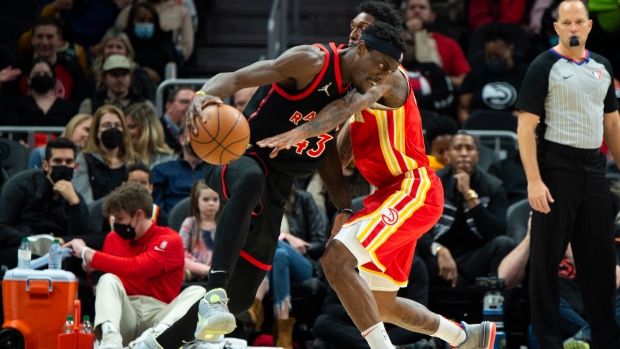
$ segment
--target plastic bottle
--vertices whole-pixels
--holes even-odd
[[[66,321],[63,327],[63,333],[73,333],[74,329],[74,319],[73,315],[69,315],[66,317]]]
[[[29,244],[28,239],[27,237],[23,237],[20,245],[18,251],[18,268],[23,269],[29,269],[30,267],[31,256],[31,252]]]
[[[80,325],[80,332],[83,333],[90,334],[93,332],[92,325],[90,321],[90,317],[88,315],[84,315],[83,318],[82,322]]]
[[[61,255],[61,248],[58,239],[54,239],[54,241],[49,251],[49,261],[48,268],[51,269],[61,269],[62,256]]]
[[[173,33],[174,37],[173,38],[175,50],[178,57],[182,59],[183,57],[183,38],[181,30],[175,30]]]

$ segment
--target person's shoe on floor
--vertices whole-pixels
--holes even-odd
[[[195,333],[195,338],[199,340],[204,340],[208,338],[208,335],[230,334],[236,327],[236,323],[234,315],[230,313],[227,306],[228,300],[225,289],[218,288],[210,291],[200,300],[198,317],[199,319]]]
[[[494,322],[484,321],[480,324],[471,325],[461,321],[461,325],[466,335],[465,341],[455,348],[464,349],[489,349],[493,348],[496,331],[496,325]]]

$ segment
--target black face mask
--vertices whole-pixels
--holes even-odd
[[[74,172],[74,168],[66,166],[61,165],[59,166],[51,166],[51,172],[50,176],[53,183],[55,183],[61,180],[71,181],[73,177]]]
[[[497,58],[495,59],[485,59],[485,63],[487,68],[493,73],[499,74],[508,72],[510,69],[508,65],[508,61],[507,58]]]
[[[31,79],[30,83],[30,87],[37,92],[41,93],[46,92],[50,90],[54,87],[55,83],[55,79],[53,77],[44,75],[45,76],[36,76]]]
[[[115,149],[121,145],[123,140],[123,132],[115,128],[112,128],[102,132],[101,137],[101,141],[106,148],[111,149]]]
[[[131,224],[127,224],[113,223],[112,226],[113,231],[115,231],[121,238],[125,240],[129,240],[135,238],[136,234],[135,227],[131,226]],[[133,222],[133,218],[132,216],[132,220]]]

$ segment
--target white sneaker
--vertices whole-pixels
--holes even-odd
[[[129,343],[128,348],[134,348],[137,344],[146,340],[149,336],[154,335],[154,338],[155,337],[166,330],[169,326],[164,324],[160,324],[153,327],[149,328],[143,332],[140,336],[131,342]]]
[[[145,340],[138,342],[134,345],[133,349],[163,349],[163,347],[157,343],[156,339],[156,335],[149,335]]]
[[[470,325],[464,322],[460,323],[466,335],[466,340],[457,347],[460,349],[489,349],[493,347],[495,339],[496,329],[496,325],[494,322],[484,321],[481,324]]]
[[[29,245],[30,245],[31,253],[34,255],[42,256],[48,253],[50,248],[53,244],[54,238],[51,234],[41,234],[39,235],[35,235],[28,237]]]
[[[195,338],[199,340],[204,340],[208,339],[209,335],[227,334],[231,332],[235,329],[236,325],[235,317],[229,311],[227,306],[228,300],[225,289],[218,288],[210,291],[200,300],[198,317],[199,319],[195,333]]]
[[[102,324],[102,338],[95,346],[96,349],[123,349],[122,341],[122,337],[116,328],[111,323],[107,322],[107,323]]]

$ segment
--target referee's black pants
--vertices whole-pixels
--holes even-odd
[[[559,328],[559,310],[558,267],[570,241],[574,255],[578,278],[586,312],[592,331],[591,349],[619,348],[619,329],[615,319],[615,268],[616,260],[613,230],[613,216],[610,191],[605,176],[606,157],[597,149],[593,150],[578,149],[545,141],[538,152],[538,161],[542,178],[555,202],[550,204],[551,211],[547,214],[536,212],[532,216],[530,269],[531,319],[534,333],[541,349],[563,349]]]

